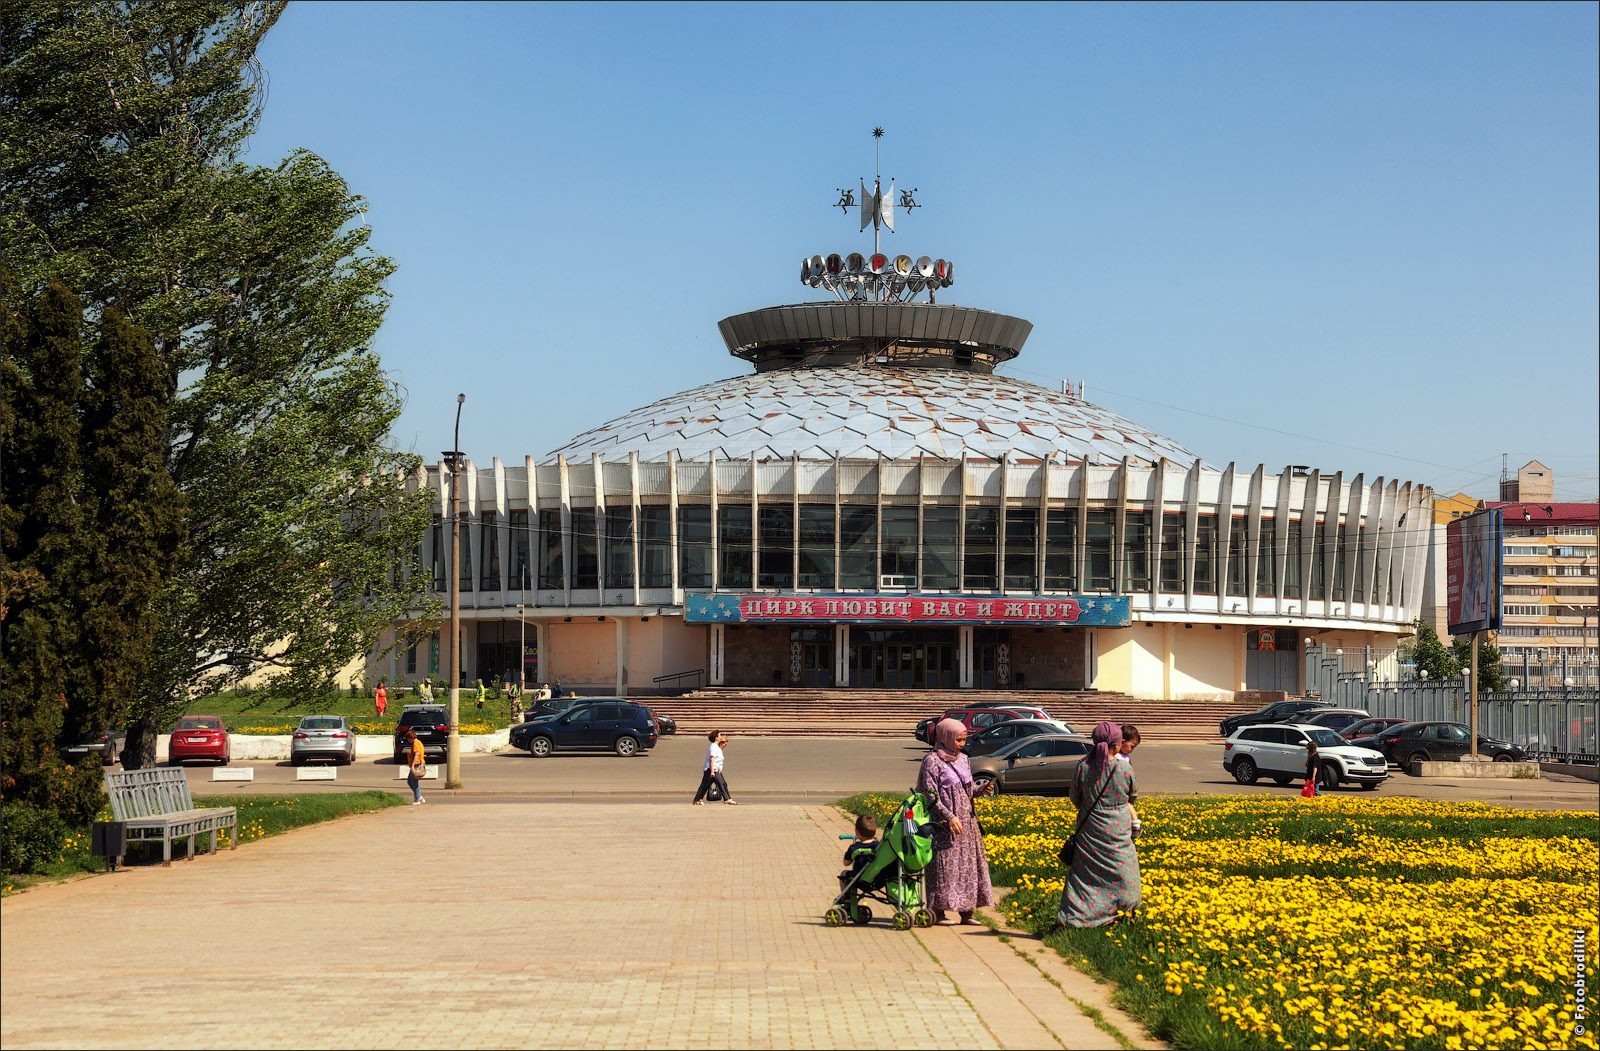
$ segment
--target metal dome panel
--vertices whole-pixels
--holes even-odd
[[[669,451],[686,460],[780,457],[909,458],[1003,458],[1117,461],[1126,456],[1145,463],[1163,459],[1188,465],[1199,457],[1181,445],[1087,401],[1011,377],[952,369],[845,367],[779,370],[730,378],[667,397],[587,431],[550,453],[546,459],[588,460],[595,453],[608,462],[636,452],[641,460],[665,460]]]

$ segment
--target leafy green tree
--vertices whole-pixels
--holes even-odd
[[[1503,691],[1510,688],[1501,661],[1501,653],[1489,638],[1480,639],[1478,665],[1479,691]],[[1471,665],[1471,635],[1453,637],[1450,652],[1459,669],[1469,669]]]
[[[1407,648],[1407,654],[1419,671],[1426,670],[1430,681],[1446,682],[1459,677],[1461,669],[1451,652],[1443,643],[1434,628],[1419,618],[1414,624],[1417,633]]]
[[[4,645],[4,777],[0,785],[6,799],[54,809],[78,824],[87,820],[102,802],[99,771],[86,763],[72,768],[60,760],[59,747],[124,721],[129,697],[150,665],[153,633],[152,602],[171,577],[183,538],[183,507],[163,463],[170,398],[165,373],[146,333],[134,329],[116,308],[105,310],[94,346],[84,347],[80,303],[56,281],[31,305],[7,277],[5,323],[3,450],[7,467],[3,506],[5,569]]]
[[[369,248],[363,201],[318,156],[299,150],[272,168],[242,163],[243,146],[258,121],[262,80],[255,51],[285,4],[199,0],[181,4],[63,4],[23,1],[0,6],[0,52],[4,58],[4,210],[0,220],[8,259],[26,288],[57,277],[81,295],[93,315],[115,305],[152,335],[173,402],[163,454],[169,475],[187,501],[191,537],[182,562],[156,601],[153,660],[135,695],[126,754],[130,766],[153,761],[154,737],[197,691],[223,688],[249,670],[269,666],[283,673],[273,692],[312,703],[327,692],[338,669],[369,650],[384,625],[423,602],[397,565],[409,560],[429,521],[425,497],[406,481],[417,460],[395,453],[386,441],[401,400],[369,347],[388,303],[382,284],[394,266]]]

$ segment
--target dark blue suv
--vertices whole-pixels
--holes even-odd
[[[509,739],[511,746],[526,749],[533,757],[545,757],[557,750],[601,749],[614,751],[621,756],[635,755],[656,745],[659,731],[657,721],[649,708],[621,699],[587,700],[564,712],[541,716],[511,729]]]

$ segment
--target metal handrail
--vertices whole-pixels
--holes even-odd
[[[694,686],[698,687],[704,674],[704,668],[698,668],[692,670],[659,676],[652,679],[652,685],[659,686],[670,681],[675,682],[680,679],[690,676],[695,676]]]

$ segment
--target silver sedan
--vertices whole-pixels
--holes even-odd
[[[353,764],[356,753],[356,736],[344,716],[328,715],[304,716],[293,733],[291,744],[291,763],[298,766],[311,759],[324,759],[343,764]]]

